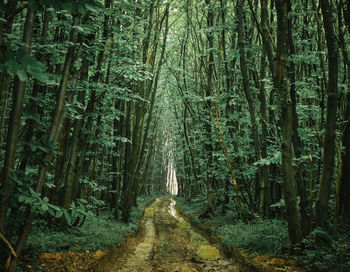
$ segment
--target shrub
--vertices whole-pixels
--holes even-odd
[[[210,228],[214,234],[222,238],[222,245],[228,248],[232,247],[245,249],[254,252],[268,254],[279,254],[282,248],[289,245],[287,226],[286,222],[277,219],[271,220],[259,220],[257,219],[244,224],[241,220],[238,213],[233,211],[227,211],[225,215],[216,216],[212,218],[201,219],[197,217],[206,209],[204,197],[198,197],[187,203],[183,198],[177,198],[177,201],[183,213],[191,217],[192,222],[195,224],[205,224],[210,227]]]
[[[233,224],[225,224],[214,229],[214,233],[222,237],[223,246],[228,248],[231,247],[246,249],[250,251],[267,254],[277,254],[281,253],[281,248],[286,246],[286,241],[289,241],[286,223],[280,220],[257,220],[259,221],[247,223],[237,222]]]
[[[302,255],[298,259],[301,263],[307,265],[313,271],[341,272],[346,272],[350,271],[350,235],[345,235],[340,238],[332,240],[329,234],[325,231],[321,229],[317,228],[312,232],[312,238],[303,240],[301,245],[301,249]]]
[[[101,212],[99,216],[97,216],[90,214],[86,217],[86,221],[82,227],[70,227],[59,225],[48,226],[39,222],[33,229],[28,238],[27,245],[28,248],[32,248],[36,252],[50,252],[73,251],[94,251],[99,249],[102,250],[113,244],[120,242],[124,238],[127,233],[134,233],[138,228],[138,222],[143,213],[143,207],[155,196],[146,196],[138,198],[138,207],[132,208],[130,222],[126,224],[122,222],[114,220],[112,212],[108,211]]]

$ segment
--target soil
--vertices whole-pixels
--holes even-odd
[[[104,256],[94,270],[99,272],[106,271],[127,272],[138,271],[149,272],[153,271],[162,272],[213,271],[242,272],[251,272],[240,265],[224,258],[217,248],[213,246],[201,235],[192,228],[177,212],[175,208],[175,201],[169,197],[156,198],[156,201],[145,210],[145,214],[141,222],[141,228],[140,233],[134,237],[130,237],[125,244],[123,248],[112,250]]]
[[[81,272],[85,271],[102,272],[132,272],[136,271],[149,272],[153,271],[158,272],[189,272],[204,271],[246,272],[265,271],[300,271],[292,269],[284,263],[278,267],[274,265],[272,270],[270,265],[264,269],[260,269],[261,263],[268,263],[267,260],[259,261],[258,265],[254,265],[250,262],[236,262],[232,259],[227,259],[220,251],[220,247],[207,239],[206,234],[198,229],[194,229],[187,221],[187,218],[177,212],[175,200],[170,197],[165,196],[157,198],[145,209],[145,213],[140,222],[140,227],[137,233],[129,236],[121,243],[114,245],[106,251],[89,252],[79,253],[70,252],[64,253],[45,253],[41,254],[39,261],[46,272],[57,271],[64,271]],[[28,271],[35,271],[31,269],[25,269]]]

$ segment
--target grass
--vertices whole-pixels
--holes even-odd
[[[220,238],[223,247],[228,248],[243,249],[253,255],[263,255],[273,257],[278,257],[296,259],[298,263],[305,267],[305,271],[320,272],[350,272],[350,235],[347,231],[342,231],[343,234],[335,237],[320,229],[315,229],[312,233],[312,238],[304,239],[302,243],[294,248],[294,255],[287,255],[283,253],[292,254],[287,227],[286,221],[273,219],[260,220],[256,219],[247,223],[242,222],[234,212],[228,212],[224,215],[219,214],[213,218],[197,218],[206,210],[206,201],[204,197],[198,197],[189,202],[185,202],[184,198],[177,198],[177,203],[182,213],[189,217],[192,223],[209,230],[211,233]]]
[[[39,224],[33,228],[33,230],[28,238],[27,247],[32,249],[36,252],[41,252],[86,251],[90,251],[103,250],[111,245],[122,241],[127,234],[136,232],[138,228],[138,222],[143,213],[143,207],[147,205],[155,196],[144,196],[139,198],[138,199],[138,207],[134,207],[131,212],[130,222],[126,224],[122,222],[114,220],[111,212],[107,211],[101,212],[99,216],[90,215],[86,219],[86,221],[82,227],[63,227],[58,225],[48,226]]]
[[[223,246],[228,248],[233,247],[240,248],[268,255],[277,255],[281,253],[283,247],[285,247],[286,243],[289,239],[286,224],[280,220],[262,220],[249,224],[239,222],[222,226],[218,226],[214,231],[216,235],[223,237],[222,242]]]
[[[183,198],[178,198],[177,202],[183,214],[189,216],[194,224],[205,226],[206,228],[210,229],[211,233],[221,238],[222,246],[228,248],[237,248],[244,249],[252,253],[257,253],[269,255],[279,255],[284,247],[288,246],[289,238],[285,221],[273,219],[274,220],[256,220],[246,223],[242,222],[234,212],[228,212],[224,215],[219,215],[212,218],[198,218],[199,215],[202,214],[206,207],[205,204],[205,200],[201,198],[197,198],[190,202],[185,202]]]

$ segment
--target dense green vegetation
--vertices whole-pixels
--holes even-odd
[[[333,238],[326,232],[320,229],[315,229],[312,233],[312,239],[305,239],[298,245],[292,248],[288,240],[288,233],[286,223],[282,218],[272,219],[257,219],[244,222],[240,220],[236,213],[231,211],[213,218],[198,218],[205,210],[206,206],[202,196],[186,202],[184,198],[177,198],[177,202],[182,213],[188,217],[192,224],[210,235],[213,239],[218,240],[230,256],[233,250],[238,259],[245,258],[247,263],[256,256],[265,255],[272,257],[278,257],[287,260],[293,260],[306,271],[348,271],[350,267],[350,252],[348,245],[350,238],[348,234],[346,234]]]
[[[195,198],[202,208],[198,218],[212,223],[218,235],[225,233],[224,244],[274,253],[280,249],[278,242],[289,233],[288,252],[325,271],[344,271],[348,270],[350,207],[350,92],[350,2],[345,0],[238,0],[129,0],[125,1],[103,0],[0,0],[0,235],[0,268],[5,271],[14,271],[33,228],[44,223],[51,228],[83,228],[93,211],[103,208],[112,212],[115,221],[129,222],[138,196],[154,192],[164,193],[177,185],[179,194],[189,203]],[[245,244],[236,234],[242,226],[252,239]],[[281,230],[276,243],[269,243],[268,237],[274,229]],[[260,235],[266,237],[269,248],[256,241]],[[29,240],[33,245],[33,236]]]
[[[139,226],[139,221],[143,213],[143,207],[149,203],[155,197],[153,195],[139,197],[137,200],[138,206],[132,208],[130,219],[128,223],[113,220],[113,213],[107,210],[99,212],[99,214],[89,213],[86,218],[85,222],[81,227],[75,226],[66,227],[61,225],[57,225],[47,226],[45,221],[39,221],[38,225],[34,227],[28,238],[27,244],[27,248],[36,253],[41,252],[59,252],[72,251],[79,252],[103,250],[116,243],[120,242],[129,234],[135,233]]]

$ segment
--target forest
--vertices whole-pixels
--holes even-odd
[[[150,204],[155,195],[172,194],[182,212],[198,227],[208,225],[207,231],[221,237],[222,247],[241,248],[261,254],[295,259],[307,271],[350,271],[350,90],[350,2],[345,0],[49,0],[0,0],[0,271],[22,271],[21,260],[28,250],[52,239],[49,234],[54,229],[62,233],[87,227],[93,229],[92,221],[107,215],[105,225],[136,229],[143,207],[156,210],[173,202],[167,198],[156,198],[155,204]],[[161,271],[215,271],[208,270],[172,270]],[[257,234],[248,233],[252,228],[257,229]]]

